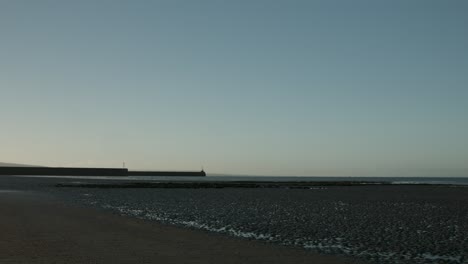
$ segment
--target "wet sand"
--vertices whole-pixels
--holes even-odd
[[[23,192],[0,191],[0,263],[144,263],[309,263],[358,263],[351,260],[333,256],[319,255],[311,252],[254,241],[232,238],[200,231],[185,229],[113,214],[92,209],[66,205],[46,195]]]

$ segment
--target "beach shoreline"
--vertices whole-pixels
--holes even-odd
[[[0,231],[2,235],[0,242],[0,263],[222,263],[341,263],[359,263],[353,260],[337,256],[322,255],[307,251],[249,240],[235,238],[194,230],[186,229],[114,214],[90,208],[78,207],[63,203],[50,195],[24,191],[1,191],[0,196],[0,207],[2,214],[0,221]]]
[[[34,226],[33,230],[49,230],[48,222],[73,222],[77,230],[97,230],[96,237],[108,238],[114,236],[114,241],[108,245],[102,242],[103,251],[131,252],[133,247],[133,256],[148,256],[137,263],[147,263],[144,259],[156,259],[163,263],[187,263],[186,259],[205,260],[198,263],[211,263],[205,258],[214,254],[212,263],[226,261],[218,256],[226,256],[242,263],[253,260],[262,263],[301,263],[307,257],[309,263],[329,263],[315,260],[319,257],[327,256],[352,263],[465,263],[467,258],[467,246],[468,186],[461,180],[461,185],[443,184],[361,184],[351,185],[346,182],[323,182],[318,183],[296,182],[203,182],[115,181],[111,179],[89,179],[0,176],[0,210],[5,216],[21,215],[24,208],[29,208],[28,216],[16,218],[13,222],[23,221],[23,226]],[[152,241],[157,237],[170,240],[174,233],[183,233],[181,248],[195,250],[204,256],[182,254],[186,257],[175,260],[140,252],[149,245],[158,250],[163,248],[162,240]],[[109,220],[124,219],[142,226],[140,231],[135,232],[125,231],[125,225],[120,224],[110,228],[102,222],[92,223],[106,214]],[[102,252],[89,251],[79,232],[69,236],[68,245],[57,252],[68,252],[71,244],[98,258]],[[153,232],[154,236],[140,243],[146,246],[136,247],[133,239],[139,232],[144,234]],[[267,247],[257,258],[257,252],[250,252],[250,243]],[[286,259],[274,257],[278,250],[295,250]],[[18,210],[4,210],[6,201],[3,197],[10,197],[9,201],[17,200],[9,207]],[[108,259],[88,260],[75,263],[110,263]],[[118,263],[134,263],[122,255]],[[64,218],[63,213],[73,211],[77,216]],[[3,229],[21,230],[21,226],[7,226]],[[180,247],[178,243],[173,244],[165,252]],[[17,237],[25,240],[25,234],[17,231]],[[28,263],[32,262],[6,262],[6,256],[0,263]],[[50,230],[51,234],[71,232]],[[7,255],[5,250],[5,246],[0,252],[0,256]],[[53,241],[68,241],[56,236]],[[88,232],[88,241],[96,236]],[[100,234],[106,227],[108,236]],[[191,238],[193,234],[203,234],[195,239]],[[25,197],[34,197],[25,203]],[[155,253],[152,248],[143,251]]]

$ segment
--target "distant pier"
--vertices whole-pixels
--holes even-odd
[[[191,176],[202,177],[206,176],[206,174],[203,170],[201,171],[128,171],[128,176]]]
[[[130,171],[125,168],[84,168],[62,167],[0,167],[0,175],[17,175],[50,176],[190,176],[203,177],[207,174],[203,171]]]

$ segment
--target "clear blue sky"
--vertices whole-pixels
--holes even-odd
[[[218,1],[26,1],[16,0],[0,2],[0,161],[58,166],[120,166],[123,160],[132,169],[199,169],[203,164],[208,172],[272,175],[385,175],[468,176],[468,1],[395,0],[315,1],[274,0]]]

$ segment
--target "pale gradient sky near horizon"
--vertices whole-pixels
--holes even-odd
[[[121,166],[123,160],[131,169],[149,169],[198,170],[203,165],[208,172],[237,174],[278,175],[441,176],[468,176],[468,1],[392,0],[318,1],[272,0],[206,1],[93,1],[15,1],[0,1],[0,161],[55,166]]]

